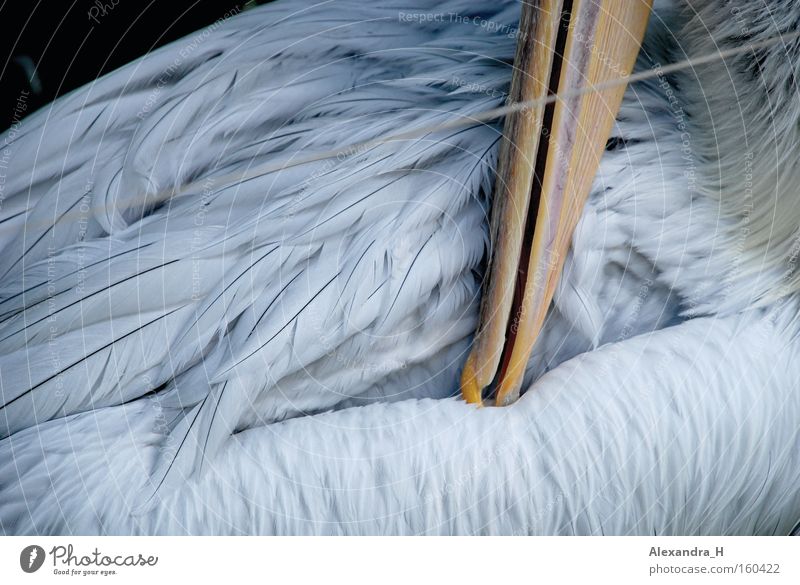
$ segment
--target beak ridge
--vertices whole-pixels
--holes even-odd
[[[462,393],[467,402],[482,403],[484,388],[496,382],[496,405],[506,405],[518,399],[526,366],[550,306],[575,227],[580,217],[625,90],[624,84],[575,96],[575,90],[600,85],[630,75],[639,50],[651,8],[651,0],[542,0],[536,5],[524,0],[510,96],[511,102],[541,99],[549,94],[568,95],[553,103],[507,116],[499,158],[491,222],[492,252],[476,338],[462,374]]]

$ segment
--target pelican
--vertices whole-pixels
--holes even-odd
[[[800,518],[800,356],[796,261],[800,250],[798,40],[799,7],[791,0],[673,1],[605,0],[508,1],[376,2],[280,0],[215,24],[118,69],[15,124],[3,134],[0,283],[0,525],[6,534],[787,534]],[[481,112],[522,103],[502,121],[481,122]],[[748,44],[753,47],[719,61],[691,60]],[[624,87],[630,69],[653,73]],[[694,66],[672,71],[668,65],[688,59]]]

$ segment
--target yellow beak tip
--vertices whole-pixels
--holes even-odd
[[[462,373],[461,380],[461,390],[462,396],[467,403],[473,404],[482,405],[482,389],[479,384],[470,360],[469,359]]]

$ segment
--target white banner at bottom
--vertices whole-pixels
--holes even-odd
[[[552,582],[669,583],[800,583],[800,540],[788,537],[364,537],[0,537],[0,583],[107,583],[218,582],[228,585],[258,578],[260,582],[300,583],[315,582],[356,584],[363,583],[482,583]]]

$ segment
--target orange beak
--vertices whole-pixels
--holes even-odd
[[[555,291],[573,233],[584,206],[626,87],[624,83],[613,85],[613,80],[627,78],[635,64],[651,8],[652,0],[540,0],[537,5],[524,0],[510,96],[511,103],[542,99],[551,94],[566,95],[547,105],[508,115],[498,165],[491,222],[492,250],[477,334],[461,378],[462,395],[470,403],[483,403],[485,388],[496,388],[495,404],[504,406],[518,399],[525,369]],[[606,88],[595,92],[575,93],[596,86]]]

